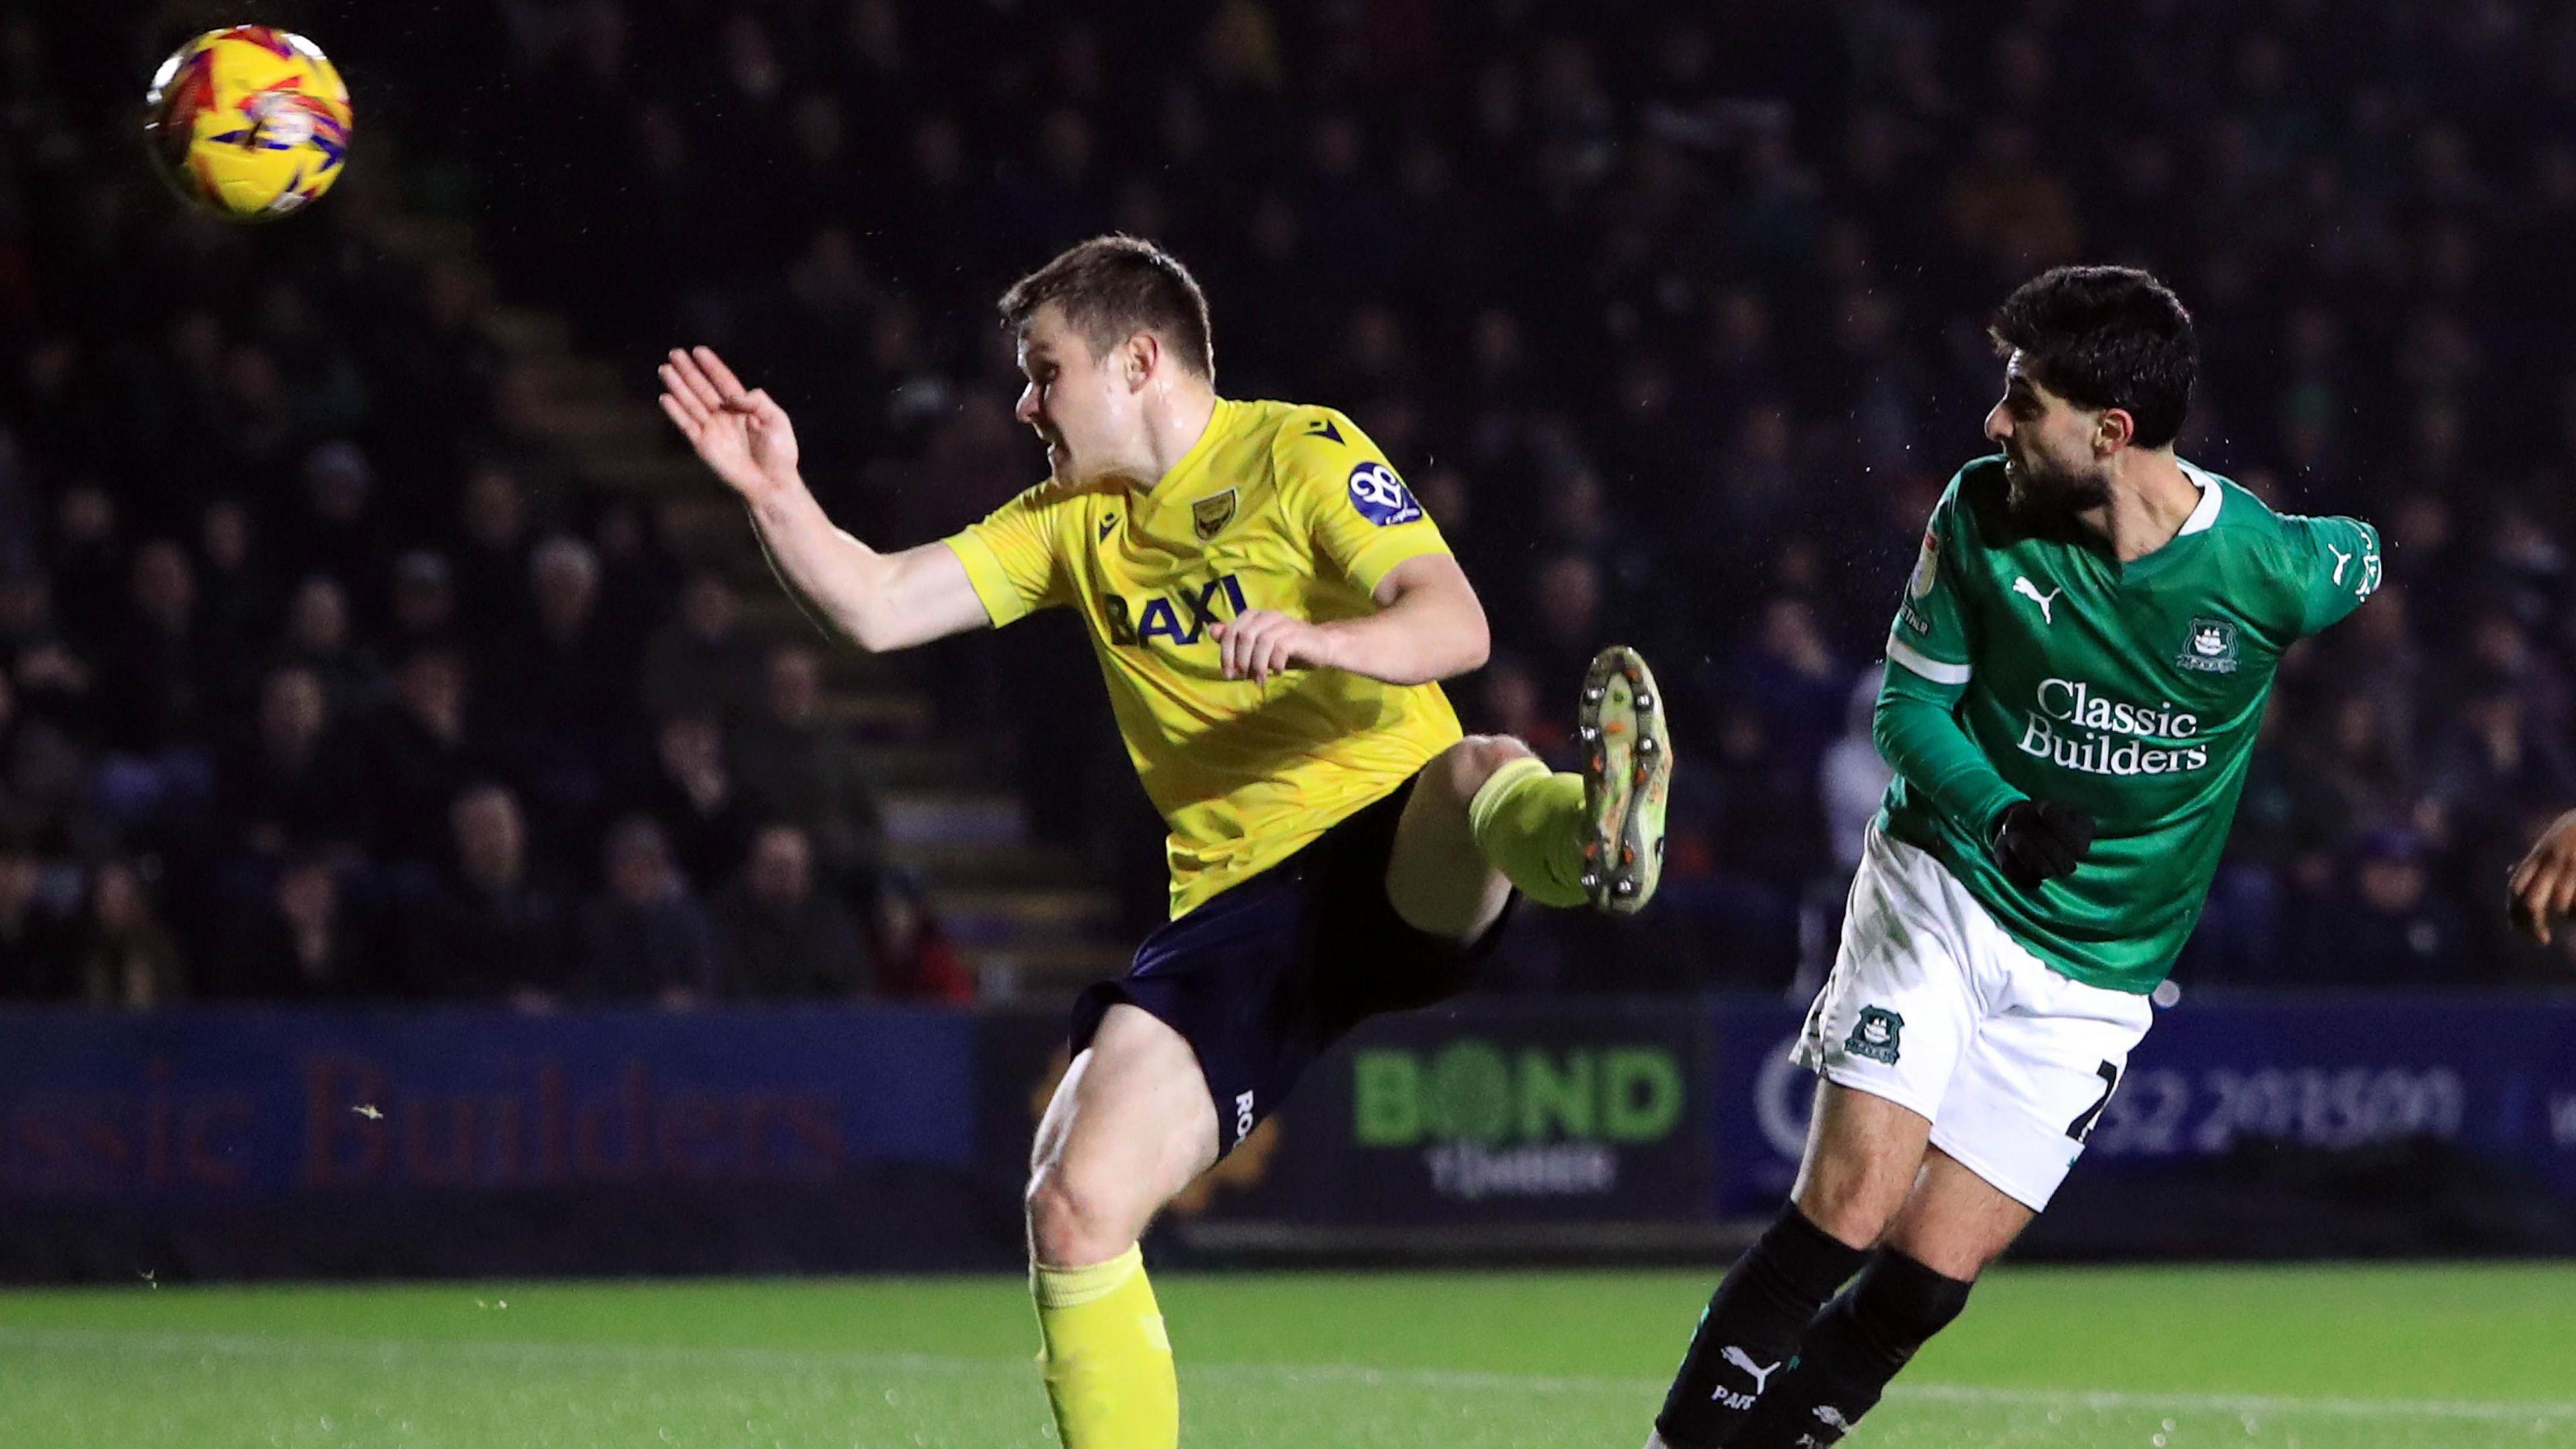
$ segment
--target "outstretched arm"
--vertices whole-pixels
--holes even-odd
[[[2510,905],[2517,923],[2543,945],[2551,943],[2553,920],[2576,911],[2576,810],[2557,818],[2512,872],[2509,881]]]
[[[831,627],[871,653],[899,649],[987,625],[988,616],[954,550],[938,542],[891,554],[878,553],[832,523],[800,478],[797,442],[785,411],[762,390],[748,390],[710,349],[673,350],[658,372],[663,388],[659,404],[709,468],[744,500],[767,557],[787,589]]]
[[[1479,600],[1457,561],[1448,554],[1422,554],[1399,563],[1381,579],[1373,597],[1379,608],[1366,617],[1316,624],[1275,611],[1256,609],[1214,626],[1228,678],[1251,678],[1264,684],[1272,674],[1296,667],[1335,668],[1392,684],[1411,685],[1449,678],[1482,666],[1490,651],[1489,626]]]

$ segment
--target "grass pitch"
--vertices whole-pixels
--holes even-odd
[[[307,1447],[752,1449],[1053,1449],[1032,1362],[1036,1331],[1019,1282],[979,1279],[247,1288],[150,1287],[0,1294],[0,1445],[74,1449],[303,1449]],[[2576,1264],[2274,1269],[2005,1269],[1989,1277],[1959,1325],[1929,1348],[1851,1442],[1856,1446],[2125,1446],[2129,1449],[2576,1446]],[[1182,1361],[1185,1439],[1192,1449],[1635,1448],[1714,1275],[1661,1272],[1162,1276],[1157,1284]]]

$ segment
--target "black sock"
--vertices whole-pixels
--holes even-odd
[[[1868,1251],[1846,1245],[1814,1225],[1794,1205],[1786,1208],[1722,1280],[1700,1321],[1656,1423],[1657,1432],[1671,1449],[1717,1449],[1750,1410],[1773,1374],[1790,1359],[1819,1306],[1866,1260]]]
[[[1834,1444],[1879,1400],[1888,1382],[1930,1337],[1954,1319],[1964,1306],[1972,1284],[1942,1275],[1902,1253],[1882,1249],[1851,1285],[1819,1314],[1801,1342],[1797,1356],[1739,1427],[1728,1449],[1823,1449]]]

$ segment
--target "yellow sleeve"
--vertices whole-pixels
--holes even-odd
[[[1376,445],[1345,416],[1327,408],[1301,409],[1281,431],[1277,451],[1279,485],[1291,511],[1308,527],[1318,555],[1331,561],[1365,592],[1373,593],[1387,573],[1406,560],[1428,554],[1447,554],[1451,551],[1434,523]]]
[[[1069,496],[1053,489],[1053,485],[1041,483],[944,541],[960,560],[993,626],[998,628],[1037,610],[1071,602],[1071,591],[1057,546],[1059,514],[1072,503]]]

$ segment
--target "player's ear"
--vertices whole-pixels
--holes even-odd
[[[1141,389],[1152,375],[1159,360],[1160,341],[1152,332],[1140,330],[1132,334],[1123,346],[1121,361],[1124,380],[1131,389]]]
[[[2113,407],[2104,411],[2097,424],[2095,446],[2097,454],[2106,455],[2119,450],[2133,439],[2135,432],[2134,416],[2122,408]]]

